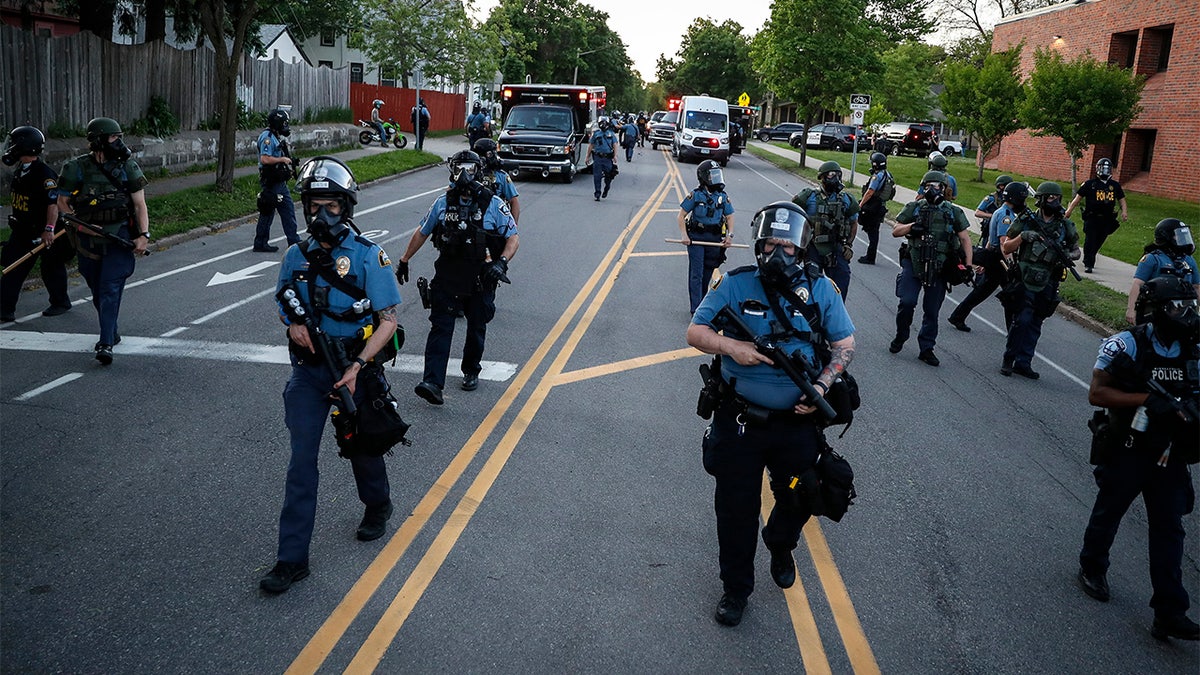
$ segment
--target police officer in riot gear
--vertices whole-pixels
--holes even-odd
[[[953,310],[948,318],[949,323],[962,332],[970,332],[971,328],[966,323],[966,319],[973,309],[986,300],[1007,281],[1007,265],[999,244],[1000,235],[1006,233],[1019,214],[1026,210],[1025,202],[1028,198],[1028,188],[1024,183],[1014,182],[1007,176],[999,176],[996,182],[998,189],[1001,184],[998,206],[990,213],[988,226],[980,229],[987,234],[981,238],[981,246],[974,250],[973,260],[977,273],[974,286],[965,299]],[[974,215],[978,216],[993,206],[987,202],[993,195],[987,195]],[[1003,305],[1006,319],[1005,326],[1011,325],[1009,305]]]
[[[16,166],[11,185],[11,213],[9,217],[9,237],[0,250],[0,267],[8,267],[40,245],[42,249],[0,278],[0,321],[13,321],[21,288],[36,261],[41,260],[41,277],[49,296],[50,305],[42,312],[42,316],[56,316],[71,310],[65,262],[73,254],[69,242],[55,240],[58,216],[56,197],[58,176],[40,157],[44,149],[45,137],[39,129],[31,126],[20,126],[10,131],[6,140],[2,161],[7,166]]]
[[[99,340],[95,346],[95,358],[104,366],[113,362],[113,348],[119,341],[118,319],[124,286],[135,267],[135,257],[145,253],[150,239],[148,216],[144,192],[147,181],[137,163],[131,159],[132,151],[124,144],[121,126],[112,118],[100,117],[90,121],[86,128],[90,153],[65,162],[59,175],[57,201],[59,213],[72,215],[104,230],[105,234],[127,241],[133,248],[83,228],[71,230],[78,257],[79,270],[91,290],[100,325]]]
[[[832,280],[845,300],[847,296],[851,273],[849,263],[853,256],[852,246],[857,233],[859,205],[851,197],[843,192],[842,169],[836,161],[827,161],[820,165],[817,178],[820,182],[818,189],[808,188],[793,197],[792,201],[804,209],[813,230],[812,244],[807,247],[808,259],[818,264],[826,275]]]
[[[859,202],[860,217],[859,224],[868,237],[869,244],[866,253],[856,261],[861,264],[875,264],[879,240],[879,230],[887,211],[887,203],[895,196],[895,182],[887,167],[887,156],[880,152],[874,152],[870,157],[871,169],[871,178],[863,187],[863,195]]]
[[[1096,262],[1096,257],[1105,240],[1120,226],[1114,208],[1119,204],[1121,220],[1128,221],[1128,210],[1123,189],[1119,182],[1112,178],[1112,161],[1106,157],[1096,162],[1096,177],[1084,182],[1079,188],[1066,210],[1065,218],[1070,218],[1082,200],[1084,204],[1082,216],[1084,233],[1083,262],[1086,274],[1092,272]]]
[[[1001,298],[1008,306],[1014,321],[1010,324],[1001,372],[1005,377],[1014,373],[1037,380],[1041,375],[1032,369],[1032,361],[1045,319],[1052,315],[1060,301],[1058,286],[1066,271],[1066,262],[1062,260],[1058,251],[1065,253],[1072,260],[1077,260],[1081,254],[1078,245],[1078,235],[1073,223],[1064,217],[1062,206],[1062,189],[1057,183],[1047,181],[1040,184],[1035,193],[1036,211],[1026,211],[1019,215],[1001,240],[1001,249],[1004,254],[1014,254],[1018,266],[1017,277],[1004,290]]]
[[[469,147],[474,147],[474,145],[480,138],[491,137],[490,126],[491,121],[490,117],[483,107],[481,101],[475,100],[472,106],[472,112],[467,118],[466,123],[469,143]]]
[[[502,162],[497,154],[498,144],[491,138],[483,138],[476,141],[473,150],[483,160],[484,170],[481,182],[495,195],[500,197],[507,203],[514,221],[519,224],[520,207],[519,200],[519,193],[511,176],[502,166]]]
[[[1189,226],[1175,218],[1161,219],[1154,229],[1154,241],[1144,247],[1145,254],[1140,260],[1135,270],[1133,285],[1130,291],[1126,319],[1131,324],[1135,324],[1135,302],[1142,284],[1151,279],[1161,276],[1177,276],[1192,285],[1200,298],[1200,272],[1193,254],[1195,249],[1192,235]]]
[[[776,501],[761,535],[771,555],[770,574],[777,585],[786,589],[795,583],[795,565],[792,555],[802,527],[811,515],[808,506],[789,489],[790,480],[813,468],[819,454],[828,448],[822,432],[824,420],[792,380],[756,349],[753,338],[769,334],[786,354],[800,354],[822,369],[812,388],[820,396],[830,391],[854,356],[854,326],[833,284],[811,263],[806,263],[805,250],[813,236],[803,208],[782,200],[760,209],[751,220],[757,264],[732,271],[716,284],[700,304],[687,331],[687,344],[715,356],[713,377],[718,378],[722,395],[715,407],[703,441],[703,466],[714,479],[720,575],[724,590],[714,618],[725,626],[738,625],[754,586],[754,563],[763,471],[768,469]],[[733,311],[757,336],[749,336],[730,326],[722,312]]]
[[[279,306],[280,320],[287,325],[292,372],[283,394],[291,451],[280,518],[277,563],[260,581],[260,589],[273,595],[288,590],[293,583],[309,576],[309,550],[317,509],[318,457],[325,424],[332,405],[330,393],[344,386],[359,404],[364,401],[365,390],[383,381],[382,355],[397,330],[397,308],[401,300],[387,254],[369,239],[357,234],[351,219],[359,190],[350,169],[337,158],[322,156],[306,161],[297,178],[309,239],[286,251],[276,291],[292,290],[310,318],[304,323],[291,322],[289,309]],[[382,538],[392,511],[389,483],[383,456],[349,455],[363,516],[355,535],[361,542]],[[321,359],[309,325],[341,343],[351,362],[338,379]]]
[[[977,207],[974,214],[980,221],[981,240],[985,245],[990,235],[990,224],[992,215],[999,209],[1004,202],[1004,188],[1014,181],[1010,175],[998,175],[995,181],[995,192],[985,196]]]
[[[694,314],[706,292],[714,271],[725,261],[726,248],[731,244],[734,208],[724,189],[723,171],[715,160],[704,160],[697,168],[698,186],[681,202],[677,220],[683,242],[688,245],[688,281],[690,312]],[[704,242],[723,246],[704,246],[696,242]]]
[[[618,142],[617,136],[610,123],[608,117],[602,116],[597,123],[597,127],[590,137],[585,164],[591,162],[594,187],[594,201],[607,197],[612,181],[618,173],[615,161],[615,152]]]
[[[423,150],[423,144],[426,137],[431,120],[431,114],[425,102],[424,98],[419,98],[417,105],[413,106],[410,113],[410,120],[413,126],[416,142],[414,147],[418,150]]]
[[[955,179],[948,171],[948,159],[940,151],[934,150],[928,157],[927,171],[938,171],[945,175],[945,183],[947,187],[943,199],[947,201],[955,201],[957,197],[957,184]],[[918,188],[917,193],[918,197],[922,196],[924,187],[923,185]]]
[[[518,249],[519,241],[516,224],[504,201],[482,184],[483,160],[473,151],[459,151],[449,161],[451,184],[444,195],[437,198],[412,236],[398,266],[397,277],[401,285],[408,280],[408,263],[430,237],[439,253],[429,291],[431,328],[426,342],[423,380],[414,388],[417,395],[434,405],[441,405],[457,310],[462,310],[467,320],[467,334],[462,358],[463,390],[472,391],[477,388],[488,323],[494,317],[496,288],[499,282],[508,282],[508,264]]]
[[[1200,462],[1200,384],[1196,366],[1200,353],[1200,323],[1194,286],[1178,276],[1168,275],[1145,281],[1136,302],[1138,326],[1111,337],[1101,345],[1089,390],[1089,403],[1108,409],[1094,418],[1093,458],[1098,494],[1084,535],[1078,579],[1086,594],[1105,603],[1111,598],[1108,582],[1109,552],[1124,513],[1139,495],[1144,499],[1149,530],[1149,564],[1153,594],[1149,603],[1156,614],[1150,631],[1156,639],[1200,640],[1200,626],[1185,615],[1190,601],[1182,582],[1181,565],[1184,547],[1183,515],[1191,512],[1195,497],[1188,465]]]
[[[934,352],[938,330],[937,317],[949,286],[965,281],[964,276],[971,266],[973,254],[968,230],[969,224],[961,210],[946,201],[944,197],[949,188],[944,173],[929,170],[923,177],[921,197],[909,203],[897,217],[897,224],[893,229],[893,236],[907,239],[900,252],[901,270],[896,283],[896,292],[899,302],[896,320],[896,335],[888,349],[893,354],[900,352],[909,336],[918,298],[923,294],[923,322],[918,334],[919,360],[935,367],[941,364]]]
[[[279,214],[281,225],[289,246],[299,242],[294,205],[287,182],[294,175],[293,162],[286,139],[290,134],[290,116],[286,110],[275,108],[267,116],[268,127],[258,136],[260,192],[258,196],[259,217],[257,222],[253,250],[257,252],[277,252],[279,247],[269,244],[271,226],[275,213]]]

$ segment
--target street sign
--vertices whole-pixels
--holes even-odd
[[[856,109],[851,112],[851,120],[852,124],[857,125],[862,125],[864,120],[864,110]]]
[[[850,104],[849,106],[852,111],[864,111],[870,109],[871,100],[871,96],[866,94],[852,94],[850,98]]]
[[[750,98],[747,92],[744,92],[738,97],[737,102],[739,106],[748,106],[750,102]]]

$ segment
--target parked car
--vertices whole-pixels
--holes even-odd
[[[826,149],[832,149],[836,151],[850,151],[854,148],[857,131],[856,127],[852,125],[827,123],[815,125],[804,134],[793,134],[788,141],[792,147],[799,147],[802,138],[809,148]],[[871,148],[865,136],[858,139],[858,151],[866,151]]]
[[[938,150],[944,155],[948,157],[952,156],[961,155],[963,151],[961,141],[941,140],[937,142]]]
[[[785,122],[772,127],[770,126],[758,129],[753,132],[753,136],[759,140],[765,142],[772,140],[787,140],[793,132],[797,132],[804,131],[805,125],[798,123]]]
[[[885,125],[877,132],[874,150],[893,155],[911,154],[919,156],[927,156],[936,146],[936,135],[932,125],[924,123],[894,122]]]
[[[678,111],[663,112],[662,117],[657,121],[652,121],[650,126],[649,139],[654,150],[658,149],[660,145],[671,147],[675,131],[675,125],[679,115]],[[656,111],[655,116],[659,115]]]

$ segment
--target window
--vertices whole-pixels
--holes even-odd
[[[364,71],[363,64],[352,62],[350,65],[350,71],[351,81],[355,83],[363,83],[363,77]]]
[[[380,84],[382,86],[396,87],[396,68],[392,66],[380,66],[379,70]]]
[[[1144,29],[1139,52],[1136,70],[1138,74],[1149,75],[1165,71],[1168,67],[1174,24],[1166,25]]]
[[[322,60],[318,62],[318,67],[326,67],[332,69],[333,67],[333,62],[330,60]]]
[[[1133,69],[1138,35],[1137,31],[1126,32],[1113,34],[1111,39],[1108,57],[1108,62],[1125,68]]]
[[[1156,130],[1144,130],[1140,132],[1142,142],[1142,156],[1139,170],[1147,172],[1151,171],[1156,137]]]
[[[320,37],[320,46],[329,47],[335,46],[335,36],[333,31],[322,31]]]
[[[1123,150],[1122,177],[1131,176],[1139,172],[1147,172],[1152,171],[1153,156],[1157,133],[1155,129],[1131,129],[1127,131]]]

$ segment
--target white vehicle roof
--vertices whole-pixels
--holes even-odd
[[[698,110],[708,112],[717,112],[728,115],[728,103],[726,100],[713,97],[703,96],[684,96],[681,101],[680,108],[683,109]]]

